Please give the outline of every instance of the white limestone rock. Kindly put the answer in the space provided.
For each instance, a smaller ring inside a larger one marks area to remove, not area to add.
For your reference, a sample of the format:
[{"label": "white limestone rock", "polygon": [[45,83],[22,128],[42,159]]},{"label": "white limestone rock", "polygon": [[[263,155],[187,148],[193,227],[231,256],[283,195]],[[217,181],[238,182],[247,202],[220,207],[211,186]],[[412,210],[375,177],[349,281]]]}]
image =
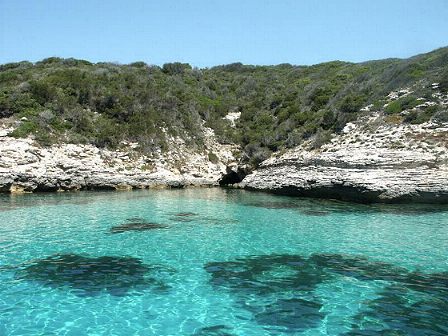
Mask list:
[{"label": "white limestone rock", "polygon": [[448,124],[395,125],[382,122],[381,115],[377,114],[373,117],[368,117],[347,125],[342,133],[318,150],[309,150],[306,144],[290,150],[278,157],[273,157],[263,162],[259,168],[240,183],[240,187],[295,195],[333,198],[366,202],[385,202],[408,201],[448,203]]},{"label": "white limestone rock", "polygon": [[[205,147],[201,150],[188,147],[182,138],[170,138],[168,150],[164,153],[155,152],[150,155],[142,155],[138,150],[138,143],[123,143],[121,149],[113,151],[105,149],[100,149],[90,145],[60,144],[49,147],[42,147],[30,139],[18,139],[7,136],[9,131],[2,128],[3,132],[0,138],[0,192],[29,192],[37,190],[46,191],[90,189],[111,189],[126,190],[132,188],[173,187],[212,185],[217,185],[221,177],[225,174],[227,166],[236,160],[233,156],[236,146],[232,145],[223,145],[218,143],[213,132],[204,127]],[[209,156],[210,151],[216,156],[217,160],[211,163]]]}]

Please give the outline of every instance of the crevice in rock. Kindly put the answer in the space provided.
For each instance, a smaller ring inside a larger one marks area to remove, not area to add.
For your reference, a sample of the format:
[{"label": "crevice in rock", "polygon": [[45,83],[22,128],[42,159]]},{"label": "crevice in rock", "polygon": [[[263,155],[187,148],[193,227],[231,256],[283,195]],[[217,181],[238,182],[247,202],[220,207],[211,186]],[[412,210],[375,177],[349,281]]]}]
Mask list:
[{"label": "crevice in rock", "polygon": [[86,185],[81,188],[81,190],[96,191],[112,191],[117,190],[115,186],[113,185],[109,185],[106,184],[102,185]]},{"label": "crevice in rock", "polygon": [[220,180],[219,183],[220,186],[232,185],[233,184],[240,183],[244,178],[244,177],[248,175],[249,171],[248,167],[244,166],[240,167],[236,167],[227,167],[226,172]]},{"label": "crevice in rock", "polygon": [[59,187],[58,185],[52,185],[40,184],[32,191],[41,192],[54,192],[58,191]]}]

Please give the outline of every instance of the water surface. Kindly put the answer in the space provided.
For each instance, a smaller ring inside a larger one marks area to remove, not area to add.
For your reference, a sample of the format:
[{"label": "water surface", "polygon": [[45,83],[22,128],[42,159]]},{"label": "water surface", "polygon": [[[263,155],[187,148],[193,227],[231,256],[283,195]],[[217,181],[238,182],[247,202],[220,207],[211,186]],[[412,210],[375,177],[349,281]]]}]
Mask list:
[{"label": "water surface", "polygon": [[448,207],[424,205],[359,205],[341,202],[303,199],[234,190],[207,189],[123,192],[90,192],[12,196],[0,195],[0,335],[379,335],[448,335]]}]

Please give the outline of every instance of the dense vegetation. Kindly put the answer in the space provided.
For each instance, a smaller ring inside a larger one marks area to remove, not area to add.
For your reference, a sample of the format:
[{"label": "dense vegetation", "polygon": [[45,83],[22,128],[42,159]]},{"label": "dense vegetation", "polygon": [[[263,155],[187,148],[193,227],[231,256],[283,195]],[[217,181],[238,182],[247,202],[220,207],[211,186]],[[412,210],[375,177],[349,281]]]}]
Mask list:
[{"label": "dense vegetation", "polygon": [[[248,158],[257,163],[273,151],[296,145],[313,136],[318,144],[326,141],[331,133],[340,131],[346,123],[359,115],[361,107],[372,104],[375,109],[383,109],[388,92],[406,87],[413,87],[413,93],[397,100],[385,108],[385,113],[399,115],[403,110],[417,106],[417,98],[433,99],[431,83],[438,82],[440,91],[448,92],[448,47],[404,60],[392,59],[355,64],[337,61],[310,66],[295,66],[288,64],[272,66],[251,66],[238,63],[203,69],[192,68],[189,64],[171,63],[158,67],[139,62],[126,65],[107,63],[91,63],[84,60],[49,58],[37,63],[23,62],[0,65],[0,118],[13,117],[22,122],[12,135],[23,137],[31,134],[43,144],[61,141],[79,143],[90,143],[100,146],[115,147],[123,140],[139,142],[143,151],[149,152],[166,146],[166,134],[181,136],[193,146],[202,146],[202,124],[213,128],[222,142],[235,142],[242,145]],[[398,120],[418,123],[432,119],[448,119],[447,114],[439,105],[413,112]],[[223,118],[227,113],[241,111],[241,117],[234,128]]]}]

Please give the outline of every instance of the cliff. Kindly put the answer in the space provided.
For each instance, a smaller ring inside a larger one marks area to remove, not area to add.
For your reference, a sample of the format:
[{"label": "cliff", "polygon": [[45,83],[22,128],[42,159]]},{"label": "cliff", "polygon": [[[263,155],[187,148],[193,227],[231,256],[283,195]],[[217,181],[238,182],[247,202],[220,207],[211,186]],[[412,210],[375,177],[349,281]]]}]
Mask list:
[{"label": "cliff", "polygon": [[235,160],[233,156],[236,146],[219,144],[216,140],[213,131],[204,127],[205,139],[205,146],[201,149],[188,147],[181,138],[171,137],[168,150],[153,153],[150,157],[139,152],[137,143],[122,143],[119,149],[115,150],[100,149],[92,145],[70,144],[61,144],[44,147],[39,145],[36,141],[28,138],[14,138],[7,135],[12,129],[3,128],[0,132],[0,191],[16,193],[38,191],[61,191],[65,190],[96,189],[128,190],[134,188],[148,188],[167,187],[178,188],[186,186],[208,186],[217,185],[219,180],[226,170],[226,166],[230,164]]},{"label": "cliff", "polygon": [[291,195],[331,198],[361,202],[417,202],[448,203],[448,123],[425,123],[418,125],[387,123],[385,115],[378,113],[373,113],[353,123],[347,124],[342,133],[318,149],[310,149],[309,142],[266,160],[255,172],[248,176],[240,183],[240,187]]}]

